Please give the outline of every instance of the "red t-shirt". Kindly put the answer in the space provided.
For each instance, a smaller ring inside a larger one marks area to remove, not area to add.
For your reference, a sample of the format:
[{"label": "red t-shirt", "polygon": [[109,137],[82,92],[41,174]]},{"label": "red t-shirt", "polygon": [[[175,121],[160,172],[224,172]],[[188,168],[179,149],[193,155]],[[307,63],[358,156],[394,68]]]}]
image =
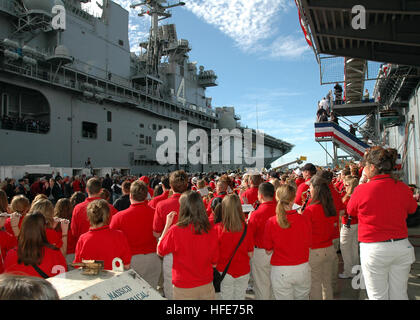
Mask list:
[{"label": "red t-shirt", "polygon": [[312,230],[310,222],[307,217],[299,214],[295,210],[286,212],[287,218],[290,224],[289,228],[284,229],[279,226],[276,216],[269,218],[266,224],[264,234],[264,249],[269,251],[273,250],[270,264],[276,266],[289,266],[298,265],[309,261],[309,250],[311,246],[312,236]]},{"label": "red t-shirt", "polygon": [[210,181],[209,185],[212,190],[213,188],[213,191],[216,187],[216,185],[214,181],[212,181],[214,180]]},{"label": "red t-shirt", "polygon": [[[345,225],[347,224],[348,218],[349,216],[347,212],[347,206],[350,200],[350,198],[347,198],[343,204],[345,207],[345,213],[342,217],[342,224]],[[350,223],[351,225],[358,224],[358,220],[357,216],[352,216],[351,222]]]},{"label": "red t-shirt", "polygon": [[311,249],[325,248],[331,246],[335,235],[336,229],[334,225],[336,222],[336,216],[330,217],[326,217],[323,208],[321,204],[312,204],[307,206],[303,213],[304,216],[308,217],[311,223],[312,231]]},{"label": "red t-shirt", "polygon": [[224,199],[224,197],[227,195],[225,194],[217,194],[208,202],[206,211],[208,216],[210,217],[210,216],[213,212],[211,206],[212,203],[215,198],[219,198]]},{"label": "red t-shirt", "polygon": [[151,200],[150,200],[148,204],[150,207],[155,209],[157,204],[161,201],[168,199],[169,193],[169,191],[165,191],[165,192],[158,196],[157,196]]},{"label": "red t-shirt", "polygon": [[264,244],[263,245],[264,239],[264,233],[265,225],[268,219],[276,214],[276,206],[277,204],[275,200],[261,203],[257,210],[252,212],[248,222],[249,230],[253,235],[254,245],[259,248],[263,248]]},{"label": "red t-shirt", "polygon": [[[243,229],[238,232],[229,232],[224,229],[223,223],[219,223],[214,226],[218,236],[218,244],[220,249],[219,256],[219,260],[216,268],[221,273],[223,272],[231,258],[232,254],[243,234]],[[252,234],[247,230],[245,237],[234,256],[227,272],[230,275],[235,278],[248,274],[250,271],[250,258],[248,253],[254,251],[254,246]]]},{"label": "red t-shirt", "polygon": [[302,198],[302,193],[308,190],[309,188],[309,184],[307,183],[311,180],[309,179],[308,179],[304,181],[306,182],[300,184],[297,188],[296,194],[295,198],[294,203],[301,206],[303,205]]},{"label": "red t-shirt", "polygon": [[127,238],[131,251],[131,255],[155,253],[156,252],[157,240],[153,235],[153,222],[155,210],[148,205],[146,201],[139,203],[133,204],[127,209],[119,212],[114,216],[110,225],[110,229],[121,230]]},{"label": "red t-shirt", "polygon": [[49,228],[46,228],[46,234],[48,242],[58,248],[61,248],[63,244],[62,237],[62,233],[61,231],[57,231],[53,229]]},{"label": "red t-shirt", "polygon": [[[178,213],[180,206],[179,199],[182,195],[178,193],[174,193],[169,199],[160,201],[156,207],[154,219],[153,224],[153,231],[157,233],[162,233],[164,229],[166,222],[166,217],[170,212],[174,211]],[[176,224],[178,220],[178,214],[173,218],[172,225]]]},{"label": "red t-shirt", "polygon": [[[241,203],[244,204],[250,204],[254,206],[255,209],[255,202],[258,201],[258,187],[252,187],[248,189],[241,195]],[[246,198],[246,203],[245,201]]]},{"label": "red t-shirt", "polygon": [[0,252],[1,256],[0,263],[0,274],[3,273],[4,269],[3,263],[8,251],[13,248],[17,246],[17,240],[15,236],[11,234],[6,231],[0,231],[0,247],[1,251]]},{"label": "red t-shirt", "polygon": [[334,206],[336,210],[336,221],[334,225],[335,225],[335,233],[332,239],[336,239],[340,237],[340,228],[339,224],[340,218],[340,211],[345,210],[345,207],[342,201],[342,198],[340,194],[333,186],[332,184],[329,184],[329,186],[332,196],[334,204]]},{"label": "red t-shirt", "polygon": [[299,185],[305,182],[305,179],[299,177],[299,179],[298,177],[295,181],[297,187],[299,187]]},{"label": "red t-shirt", "polygon": [[173,225],[158,245],[158,253],[161,257],[171,253],[173,254],[172,282],[176,287],[183,288],[193,288],[213,282],[213,265],[217,264],[219,257],[219,250],[217,233],[215,228],[210,229],[209,233],[195,234],[192,224],[184,228]]},{"label": "red t-shirt", "polygon": [[368,183],[357,186],[354,191],[347,206],[347,212],[352,216],[358,216],[358,241],[367,243],[374,242],[379,242],[391,239],[399,239],[408,237],[408,233],[406,221],[407,215],[415,212],[417,208],[417,203],[413,197],[413,193],[405,183],[395,181],[387,174],[374,176]]},{"label": "red t-shirt", "polygon": [[80,181],[76,180],[72,183],[73,192],[83,192],[82,187]]},{"label": "red t-shirt", "polygon": [[72,232],[71,228],[68,229],[67,246],[67,254],[71,254],[75,253],[75,250],[77,241]]},{"label": "red t-shirt", "polygon": [[99,228],[89,229],[89,231],[81,235],[77,243],[76,247],[74,263],[79,263],[83,260],[104,260],[104,269],[108,270],[112,270],[112,260],[117,257],[122,259],[124,265],[129,265],[132,257],[129,245],[125,236],[122,231],[109,229],[108,225]]},{"label": "red t-shirt", "polygon": [[[8,233],[14,236],[13,230],[11,226],[11,221],[10,217],[6,219],[4,227]],[[24,216],[21,216],[19,220],[18,226],[20,230],[21,228],[21,227],[23,220]]]},{"label": "red t-shirt", "polygon": [[[63,255],[59,249],[55,250],[47,247],[44,247],[42,262],[37,266],[50,277],[52,277],[64,271],[67,272],[67,264],[65,259]],[[42,278],[36,270],[31,266],[22,264],[18,264],[17,248],[15,248],[11,250],[10,249],[6,257],[4,265],[4,272],[19,275],[24,275],[38,277]]]},{"label": "red t-shirt", "polygon": [[[93,198],[88,198],[83,202],[76,205],[73,212],[71,223],[71,227],[73,235],[77,242],[81,235],[85,233],[90,230],[90,225],[89,221],[87,217],[87,206],[93,201],[103,199],[99,197],[91,197]],[[109,204],[110,210],[110,215],[111,217],[110,221],[112,221],[112,216],[118,212],[113,206]]]}]

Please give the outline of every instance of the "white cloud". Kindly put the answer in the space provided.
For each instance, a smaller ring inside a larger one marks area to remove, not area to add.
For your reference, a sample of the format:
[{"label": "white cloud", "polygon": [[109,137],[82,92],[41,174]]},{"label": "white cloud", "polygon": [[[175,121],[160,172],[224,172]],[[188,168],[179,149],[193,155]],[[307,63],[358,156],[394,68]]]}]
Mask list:
[{"label": "white cloud", "polygon": [[289,0],[256,0],[252,1],[246,0],[192,0],[187,2],[186,8],[208,23],[213,25],[226,35],[233,39],[235,43],[242,51],[257,54],[263,55],[268,58],[274,59],[283,58],[295,58],[299,57],[309,49],[303,37],[297,37],[289,35],[279,35],[278,25],[281,18],[288,10],[294,6],[293,2]]}]

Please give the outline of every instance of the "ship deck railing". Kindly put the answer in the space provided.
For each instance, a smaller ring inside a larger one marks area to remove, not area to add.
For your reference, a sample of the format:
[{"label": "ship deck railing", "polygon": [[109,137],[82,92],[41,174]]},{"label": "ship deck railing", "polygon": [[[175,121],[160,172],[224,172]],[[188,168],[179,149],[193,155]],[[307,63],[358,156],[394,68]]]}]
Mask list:
[{"label": "ship deck railing", "polygon": [[173,102],[169,102],[147,92],[143,89],[134,85],[130,87],[119,84],[107,79],[102,78],[68,67],[61,67],[55,71],[51,65],[50,70],[42,69],[38,65],[32,66],[28,65],[24,65],[18,62],[12,62],[4,60],[2,67],[6,71],[30,78],[39,80],[83,93],[81,86],[82,83],[88,83],[101,88],[105,92],[101,93],[106,99],[131,107],[142,109],[152,113],[179,121],[183,117],[187,116],[189,122],[194,125],[207,128],[214,129],[219,117],[211,115],[211,110],[199,111],[195,111],[181,103]]}]

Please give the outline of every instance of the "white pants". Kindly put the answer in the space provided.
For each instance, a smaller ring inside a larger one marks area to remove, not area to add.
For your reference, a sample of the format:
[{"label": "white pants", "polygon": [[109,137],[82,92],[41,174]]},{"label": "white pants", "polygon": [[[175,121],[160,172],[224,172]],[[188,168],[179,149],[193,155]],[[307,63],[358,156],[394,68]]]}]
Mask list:
[{"label": "white pants", "polygon": [[163,263],[162,265],[164,282],[163,283],[163,287],[165,296],[168,300],[172,300],[173,298],[173,293],[172,274],[173,256],[172,254],[168,254],[163,257]]},{"label": "white pants", "polygon": [[256,248],[255,247],[253,256],[251,260],[251,268],[254,281],[254,291],[256,300],[273,300],[274,296],[272,291],[270,275],[271,270],[271,266],[270,262],[271,258],[271,255],[267,255],[264,249]]},{"label": "white pants", "polygon": [[407,239],[398,241],[390,242],[360,243],[360,251],[361,265],[366,287],[367,293],[370,300],[408,300],[407,289],[408,279],[411,265],[415,260],[414,248]]},{"label": "white pants", "polygon": [[220,291],[220,295],[222,300],[245,300],[245,297],[249,279],[250,275],[249,273],[245,275],[235,278],[228,274],[226,274],[221,284]]},{"label": "white pants", "polygon": [[352,269],[354,265],[359,265],[359,259],[358,228],[358,224],[353,224],[349,229],[344,225],[342,226],[340,234],[340,247],[343,260],[344,264],[344,273],[347,277],[352,275]]},{"label": "white pants", "polygon": [[311,288],[311,269],[309,263],[305,263],[295,266],[271,266],[271,281],[274,295],[276,300],[309,300],[309,295]]}]

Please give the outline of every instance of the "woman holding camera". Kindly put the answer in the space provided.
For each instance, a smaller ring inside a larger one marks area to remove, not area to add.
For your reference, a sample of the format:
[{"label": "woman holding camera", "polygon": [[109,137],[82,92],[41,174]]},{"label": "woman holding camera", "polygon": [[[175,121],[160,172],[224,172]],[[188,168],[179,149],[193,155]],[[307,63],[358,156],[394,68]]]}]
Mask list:
[{"label": "woman holding camera", "polygon": [[361,266],[369,299],[374,300],[408,300],[407,289],[408,278],[411,266],[415,259],[414,249],[408,240],[408,232],[406,223],[407,215],[416,212],[417,204],[409,187],[404,183],[393,178],[391,174],[395,166],[397,154],[395,149],[385,149],[381,147],[372,147],[365,156],[365,169],[369,182],[358,186],[353,193],[347,206],[347,214],[358,217],[358,239],[360,243],[360,252]]}]

